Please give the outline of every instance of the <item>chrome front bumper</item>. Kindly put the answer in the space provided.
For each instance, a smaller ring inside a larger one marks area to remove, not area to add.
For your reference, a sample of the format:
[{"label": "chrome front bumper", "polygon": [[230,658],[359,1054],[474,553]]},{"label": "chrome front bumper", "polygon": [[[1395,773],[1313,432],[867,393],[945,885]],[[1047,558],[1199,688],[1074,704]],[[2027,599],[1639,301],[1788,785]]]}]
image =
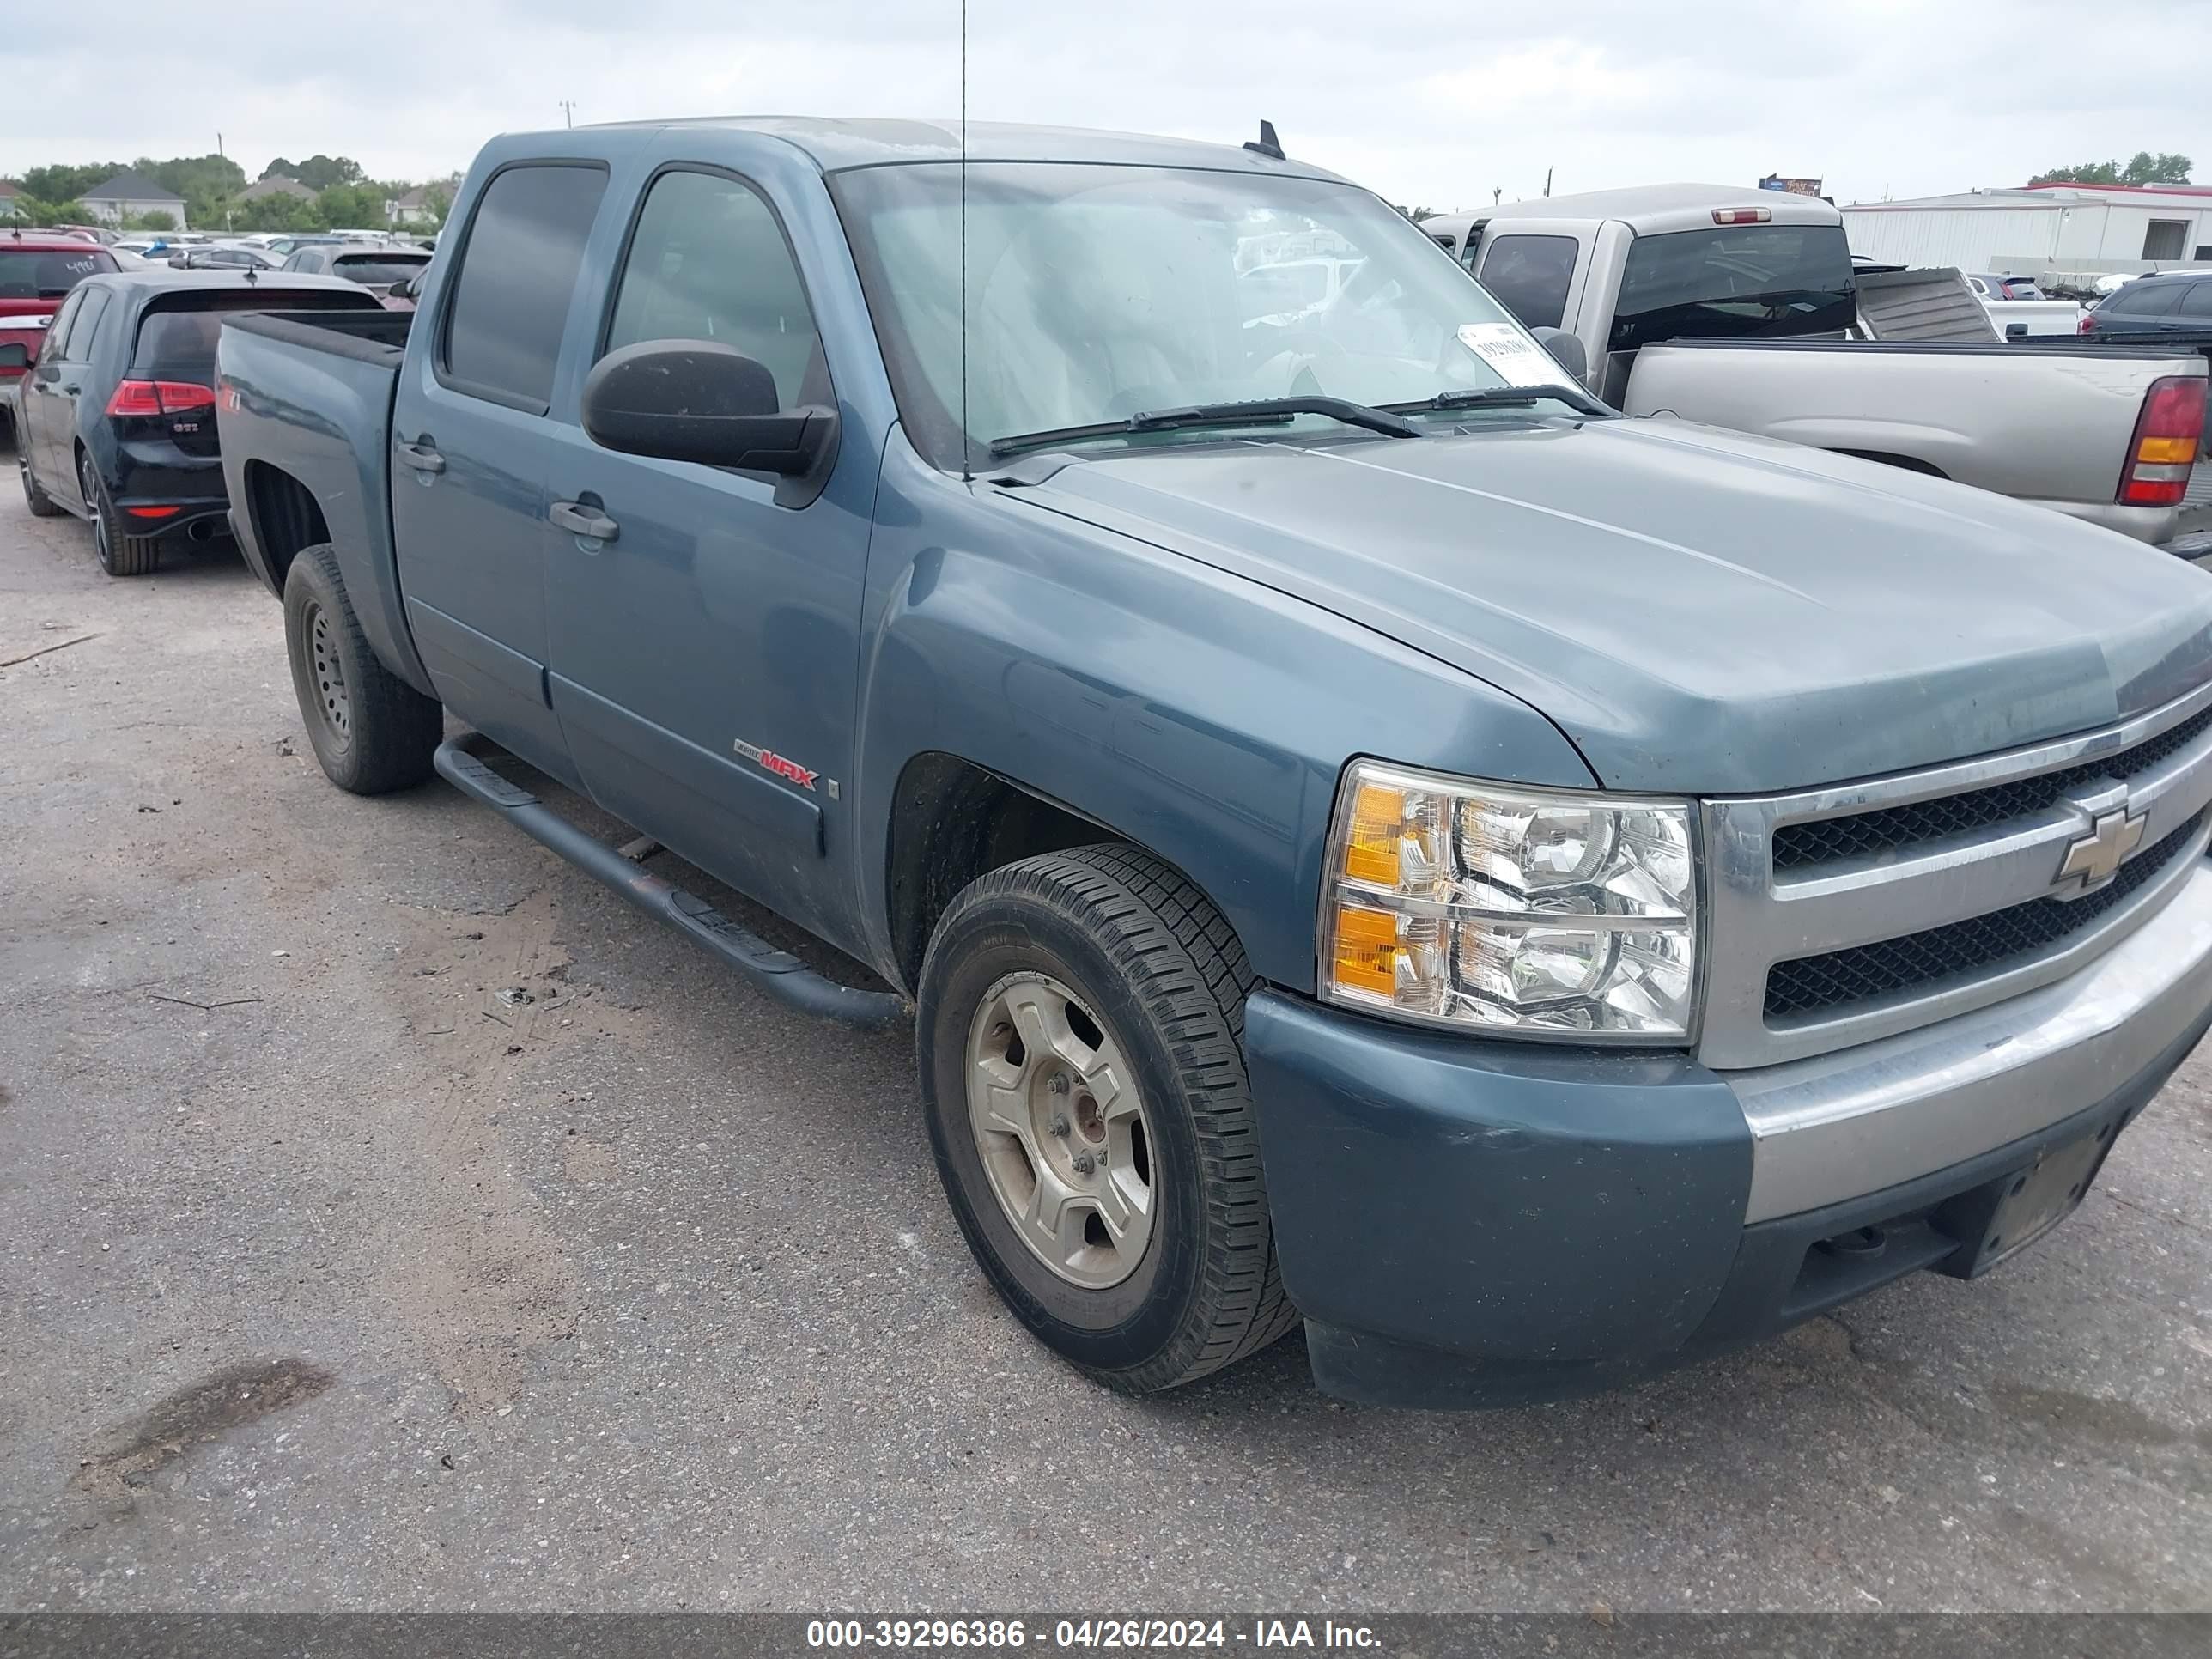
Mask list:
[{"label": "chrome front bumper", "polygon": [[2067,979],[1917,1030],[1809,1059],[1721,1075],[1737,1097],[1753,1138],[1753,1162],[1746,1223],[1787,1216],[1866,1194],[1947,1167],[2040,1130],[2107,1097],[2205,1019],[2212,1006],[2212,860],[2198,857],[2179,890],[2120,944]]}]

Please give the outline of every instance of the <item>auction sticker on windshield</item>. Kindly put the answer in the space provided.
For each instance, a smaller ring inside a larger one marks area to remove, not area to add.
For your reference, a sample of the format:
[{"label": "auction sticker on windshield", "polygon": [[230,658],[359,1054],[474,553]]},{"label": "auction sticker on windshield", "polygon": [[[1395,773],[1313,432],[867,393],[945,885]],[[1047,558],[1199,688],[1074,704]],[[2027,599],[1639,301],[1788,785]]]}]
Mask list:
[{"label": "auction sticker on windshield", "polygon": [[1456,331],[1458,340],[1510,386],[1523,386],[1569,384],[1566,374],[1552,356],[1512,325],[1503,323],[1469,323],[1462,325]]}]

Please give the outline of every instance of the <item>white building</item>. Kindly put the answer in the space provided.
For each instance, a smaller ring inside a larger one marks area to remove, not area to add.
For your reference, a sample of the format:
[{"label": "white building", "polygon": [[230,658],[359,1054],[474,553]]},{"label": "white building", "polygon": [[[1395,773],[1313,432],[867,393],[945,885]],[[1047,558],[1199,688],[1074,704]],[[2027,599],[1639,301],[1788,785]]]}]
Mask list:
[{"label": "white building", "polygon": [[1884,263],[2067,279],[2212,264],[2212,186],[2166,185],[2149,187],[2062,184],[1980,190],[1909,200],[1848,204],[1842,208],[1851,251]]}]

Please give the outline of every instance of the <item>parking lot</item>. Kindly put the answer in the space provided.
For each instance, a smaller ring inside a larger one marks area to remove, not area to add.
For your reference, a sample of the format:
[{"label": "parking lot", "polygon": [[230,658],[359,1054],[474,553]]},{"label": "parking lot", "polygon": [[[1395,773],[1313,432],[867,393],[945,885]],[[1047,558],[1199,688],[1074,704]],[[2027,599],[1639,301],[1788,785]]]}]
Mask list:
[{"label": "parking lot", "polygon": [[1025,1338],[974,1270],[942,1200],[914,1100],[908,1035],[861,1038],[787,1012],[441,785],[373,803],[331,788],[300,737],[275,604],[221,550],[129,582],[102,577],[75,520],[32,520],[11,486],[0,509],[0,1607],[30,1608],[1263,1609],[2212,1608],[2212,1052],[2194,1059],[2118,1152],[2081,1212],[2031,1255],[1975,1285],[1922,1275],[1753,1351],[1632,1390],[1552,1408],[1451,1418],[1344,1408],[1314,1394],[1297,1340],[1179,1394],[1138,1402],[1095,1389]]}]

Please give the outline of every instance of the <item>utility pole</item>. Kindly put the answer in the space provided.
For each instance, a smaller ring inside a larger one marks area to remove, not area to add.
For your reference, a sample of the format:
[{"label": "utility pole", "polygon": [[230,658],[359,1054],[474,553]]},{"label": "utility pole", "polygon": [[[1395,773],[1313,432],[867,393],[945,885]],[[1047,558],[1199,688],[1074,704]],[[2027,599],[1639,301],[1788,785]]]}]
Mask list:
[{"label": "utility pole", "polygon": [[574,100],[565,99],[557,101],[564,112],[564,125],[573,128],[573,112],[575,106]]},{"label": "utility pole", "polygon": [[1552,192],[1553,168],[1547,167],[1546,180],[1543,193],[1545,198],[1548,199]]},{"label": "utility pole", "polygon": [[224,151],[224,146],[223,137],[220,130],[217,133],[217,151],[219,158],[223,156]]}]

